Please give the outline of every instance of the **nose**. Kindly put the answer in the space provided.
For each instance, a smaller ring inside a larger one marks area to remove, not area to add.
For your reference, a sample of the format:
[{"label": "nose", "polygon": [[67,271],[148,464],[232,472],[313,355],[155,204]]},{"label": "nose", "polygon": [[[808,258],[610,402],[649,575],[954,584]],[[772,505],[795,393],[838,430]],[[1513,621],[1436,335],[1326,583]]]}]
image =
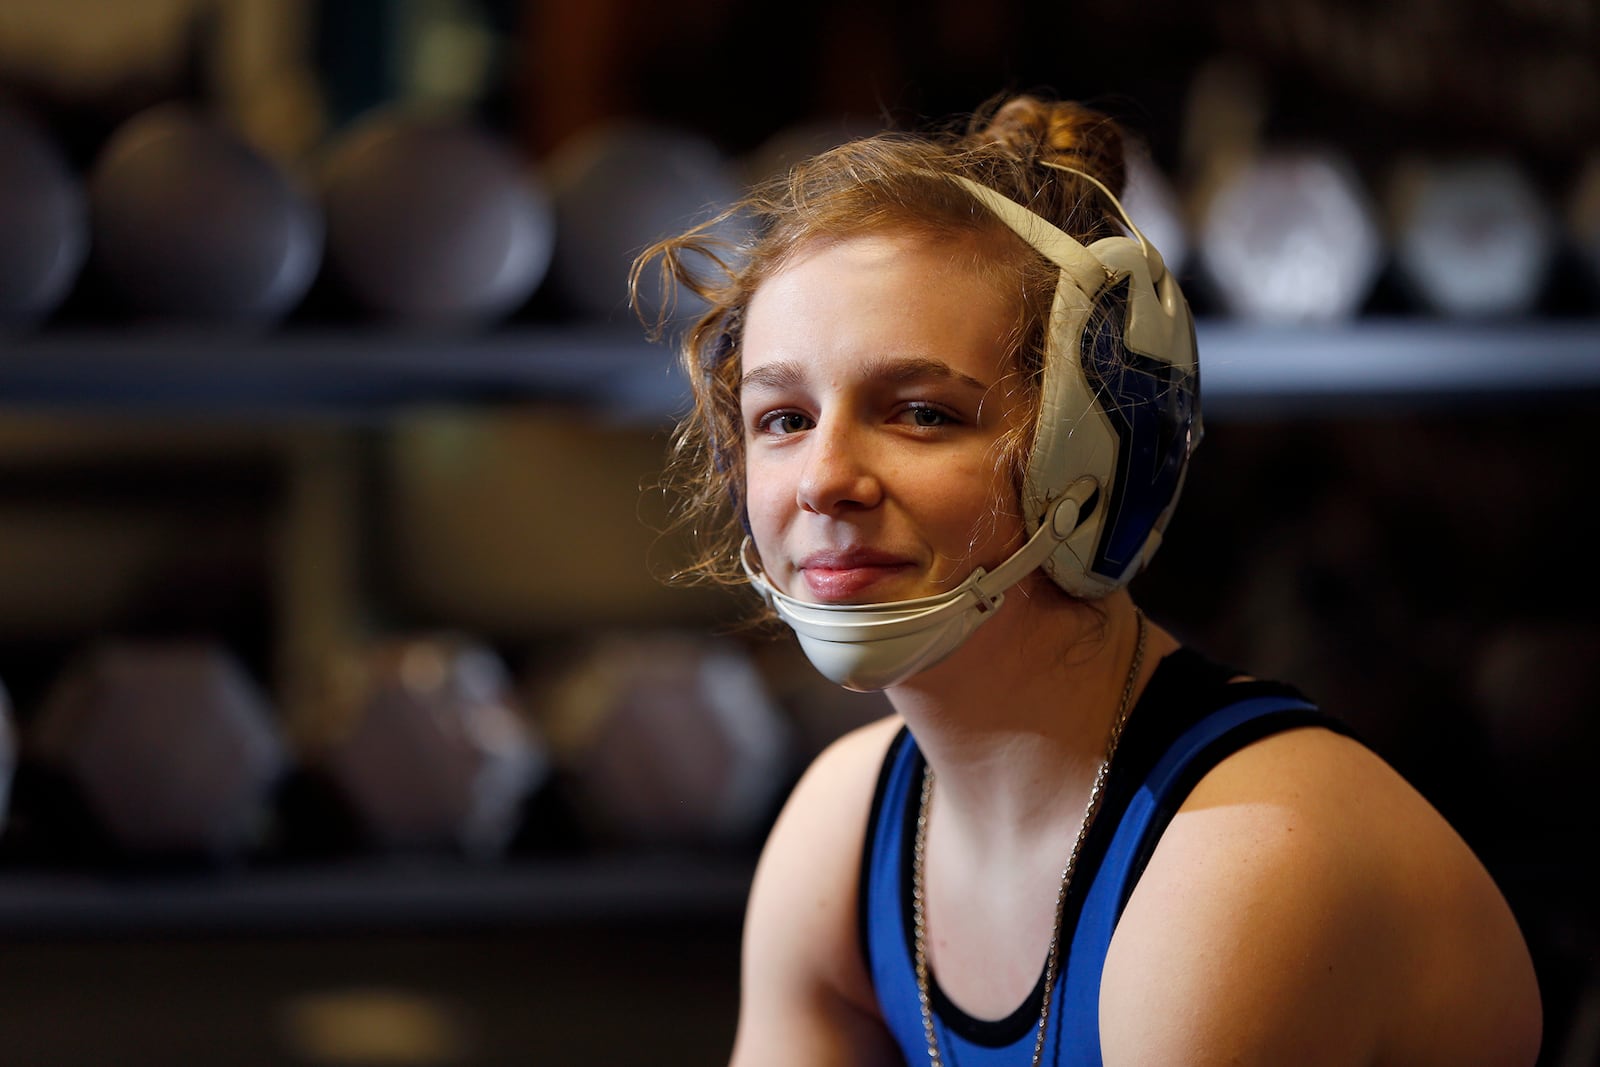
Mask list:
[{"label": "nose", "polygon": [[866,437],[843,419],[825,419],[808,433],[806,457],[797,488],[797,501],[802,510],[826,515],[878,506],[884,495]]}]

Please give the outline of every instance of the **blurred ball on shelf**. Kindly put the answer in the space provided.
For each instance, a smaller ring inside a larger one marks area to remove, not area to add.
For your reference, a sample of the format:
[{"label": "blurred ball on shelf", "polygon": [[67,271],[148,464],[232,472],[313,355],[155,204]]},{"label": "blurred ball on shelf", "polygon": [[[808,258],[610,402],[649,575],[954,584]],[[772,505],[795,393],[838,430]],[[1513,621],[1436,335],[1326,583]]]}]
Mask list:
[{"label": "blurred ball on shelf", "polygon": [[453,328],[489,325],[513,313],[531,297],[547,275],[555,241],[555,221],[550,199],[538,174],[508,146],[468,117],[392,106],[374,111],[343,132],[332,147],[322,170],[322,199],[328,227],[328,259],[336,280],[366,312],[407,326]]},{"label": "blurred ball on shelf", "polygon": [[168,103],[137,113],[117,129],[95,160],[88,183],[92,237],[90,268],[131,312],[155,317],[244,325],[268,325],[295,309],[320,269],[324,228],[316,205],[287,170],[249,144],[228,126],[185,104]]},{"label": "blurred ball on shelf", "polygon": [[1397,265],[1406,283],[1430,310],[1448,317],[1504,317],[1531,314],[1540,298],[1556,248],[1555,222],[1534,186],[1512,159],[1473,158],[1448,161],[1408,161],[1396,167],[1389,181],[1388,202]]},{"label": "blurred ball on shelf", "polygon": [[[578,313],[600,320],[622,315],[627,309],[629,271],[636,256],[656,241],[712,219],[734,203],[743,192],[732,165],[714,144],[698,135],[661,125],[617,121],[592,128],[562,143],[547,162],[558,222],[552,274],[561,295]],[[657,274],[652,270],[640,279],[639,308],[646,320],[654,323],[665,309],[670,319],[685,319],[704,308],[702,300],[687,291],[677,291],[669,307]],[[737,245],[745,228],[731,218],[713,228],[716,236]],[[707,268],[712,264],[689,264],[690,269]]]},{"label": "blurred ball on shelf", "polygon": [[495,651],[462,637],[417,637],[387,639],[343,657],[332,667],[318,736],[306,744],[305,764],[328,778],[348,802],[370,843],[384,849],[453,851],[474,858],[493,859],[503,852],[519,829],[525,802],[542,786],[549,766],[542,742],[520,712],[507,668]]},{"label": "blurred ball on shelf", "polygon": [[758,836],[790,781],[793,731],[748,652],[735,643],[675,633],[614,633],[592,639],[566,665],[530,679],[530,705],[549,744],[572,809],[592,841],[633,846],[730,846],[744,844]]},{"label": "blurred ball on shelf", "polygon": [[1385,255],[1377,218],[1357,174],[1341,157],[1329,150],[1287,148],[1266,152],[1231,167],[1202,198],[1197,229],[1199,262],[1227,310],[1240,318],[1266,323],[1326,323],[1348,319],[1358,312],[1374,286]]},{"label": "blurred ball on shelf", "polygon": [[80,273],[87,254],[89,227],[86,197],[81,180],[47,132],[19,110],[0,102],[0,327],[30,326],[47,317],[66,297]]},{"label": "blurred ball on shelf", "polygon": [[130,856],[201,858],[222,861],[240,857],[260,844],[269,826],[274,791],[288,764],[272,707],[249,675],[227,650],[207,642],[106,642],[91,648],[55,680],[25,739],[40,763],[62,773],[82,794],[86,807],[114,845]]}]

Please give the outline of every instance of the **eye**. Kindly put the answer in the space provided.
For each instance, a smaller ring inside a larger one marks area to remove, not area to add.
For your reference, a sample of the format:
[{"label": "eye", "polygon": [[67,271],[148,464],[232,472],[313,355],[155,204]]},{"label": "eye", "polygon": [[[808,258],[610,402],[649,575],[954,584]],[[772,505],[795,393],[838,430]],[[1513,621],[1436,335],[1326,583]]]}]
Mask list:
[{"label": "eye", "polygon": [[907,416],[913,425],[920,428],[933,428],[947,426],[953,424],[956,420],[950,413],[941,408],[923,404],[918,404],[908,407]]},{"label": "eye", "polygon": [[802,413],[794,411],[777,411],[765,415],[758,421],[757,426],[760,431],[778,435],[787,435],[801,432],[812,427],[811,419]]}]

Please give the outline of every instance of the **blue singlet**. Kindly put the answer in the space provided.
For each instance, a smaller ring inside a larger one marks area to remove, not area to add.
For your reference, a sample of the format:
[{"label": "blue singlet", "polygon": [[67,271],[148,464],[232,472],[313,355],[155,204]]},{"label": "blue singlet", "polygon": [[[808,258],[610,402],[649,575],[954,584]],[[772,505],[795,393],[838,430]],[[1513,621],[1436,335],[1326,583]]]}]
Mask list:
[{"label": "blue singlet", "polygon": [[[1098,1067],[1101,1063],[1098,1018],[1100,976],[1116,923],[1165,827],[1200,777],[1228,755],[1263,736],[1314,724],[1349,732],[1286,685],[1268,682],[1227,683],[1236,674],[1185,648],[1163,659],[1130,715],[1099,814],[1087,840],[1064,908],[1063,929],[1073,933],[1063,948],[1062,973],[1055,986],[1042,1062],[1053,1067]],[[862,948],[883,1016],[909,1064],[928,1062],[915,978],[910,889],[917,802],[925,762],[909,732],[902,730],[889,748],[877,786],[865,845],[860,908]],[[1030,1064],[1043,997],[1043,973],[1027,1000],[1003,1020],[978,1020],[959,1010],[933,980],[930,995],[943,1061],[949,1067],[1006,1067]]]}]

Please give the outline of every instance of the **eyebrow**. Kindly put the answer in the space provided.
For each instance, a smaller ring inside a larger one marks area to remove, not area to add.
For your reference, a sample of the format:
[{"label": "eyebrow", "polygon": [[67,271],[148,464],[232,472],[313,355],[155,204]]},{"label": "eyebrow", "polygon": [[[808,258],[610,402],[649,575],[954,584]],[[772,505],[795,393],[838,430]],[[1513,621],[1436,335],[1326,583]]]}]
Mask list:
[{"label": "eyebrow", "polygon": [[[902,384],[927,381],[951,382],[981,392],[992,388],[979,380],[956,370],[940,360],[924,357],[884,357],[872,358],[867,364],[864,378],[890,384]],[[802,364],[794,360],[778,360],[748,371],[740,381],[740,391],[752,387],[780,390],[793,387],[802,382],[805,376]]]}]

